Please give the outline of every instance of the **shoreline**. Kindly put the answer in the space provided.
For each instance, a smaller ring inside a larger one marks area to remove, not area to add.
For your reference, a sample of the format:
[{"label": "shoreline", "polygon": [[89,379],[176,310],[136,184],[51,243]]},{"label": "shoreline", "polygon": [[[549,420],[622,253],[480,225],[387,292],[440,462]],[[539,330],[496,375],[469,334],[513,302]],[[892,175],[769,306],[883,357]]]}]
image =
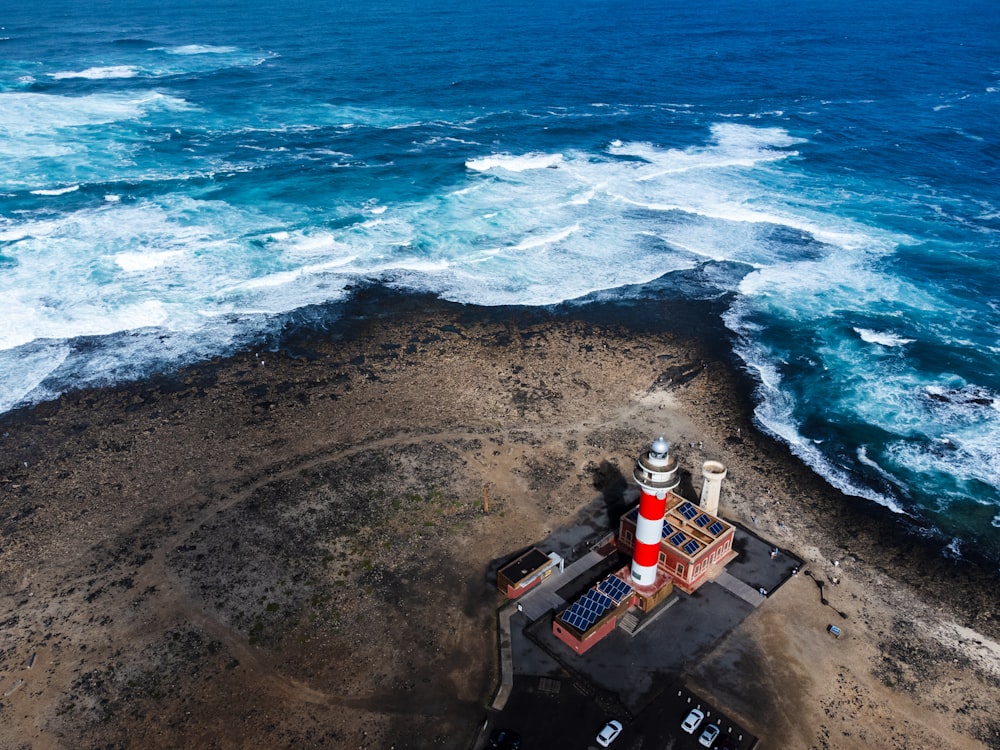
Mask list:
[{"label": "shoreline", "polygon": [[[0,700],[0,747],[30,735],[36,747],[63,747],[60,737],[82,729],[106,740],[168,747],[180,738],[220,741],[222,729],[211,715],[178,721],[200,696],[206,710],[239,717],[232,747],[295,740],[305,745],[350,739],[377,748],[404,737],[407,720],[427,729],[442,721],[458,735],[474,723],[495,687],[495,592],[486,578],[490,563],[569,524],[595,523],[591,509],[602,466],[626,467],[656,429],[667,432],[688,472],[706,455],[731,467],[722,511],[831,576],[833,560],[845,578],[838,591],[875,640],[851,674],[892,690],[871,664],[910,669],[891,627],[896,606],[994,640],[1000,635],[994,570],[944,558],[885,507],[840,493],[750,422],[751,385],[705,314],[713,303],[590,304],[579,308],[476,308],[370,287],[339,310],[338,332],[307,331],[288,336],[273,354],[251,351],[116,388],[76,392],[0,419],[4,457],[0,485],[5,544],[0,556],[0,600],[11,613],[1,630],[14,644],[2,653],[2,693],[19,678],[25,685]],[[781,591],[774,604],[689,676],[707,689],[725,694],[725,650],[787,634]],[[783,737],[807,742],[812,704],[780,722]],[[395,638],[413,617],[427,627],[410,645],[364,643],[363,634]],[[244,713],[241,703],[256,710],[286,707],[287,717],[267,723]],[[417,698],[420,670],[426,670],[436,705]],[[135,649],[138,673],[120,676],[127,643]],[[979,667],[953,679],[972,685],[992,672]],[[400,666],[383,666],[384,648],[407,653]],[[184,688],[175,693],[151,677],[158,668]],[[815,598],[799,577],[787,597]],[[408,470],[391,482],[373,480],[399,464]],[[987,699],[965,715],[970,723],[991,708]],[[751,721],[778,709],[743,706]],[[909,632],[909,652],[931,641]],[[320,715],[297,729],[305,705]],[[487,516],[479,506],[488,486],[493,510]],[[353,587],[368,592],[360,603],[345,595]],[[189,647],[187,657],[171,650],[175,638]],[[447,611],[447,631],[434,622]],[[742,697],[727,696],[738,712]]]}]

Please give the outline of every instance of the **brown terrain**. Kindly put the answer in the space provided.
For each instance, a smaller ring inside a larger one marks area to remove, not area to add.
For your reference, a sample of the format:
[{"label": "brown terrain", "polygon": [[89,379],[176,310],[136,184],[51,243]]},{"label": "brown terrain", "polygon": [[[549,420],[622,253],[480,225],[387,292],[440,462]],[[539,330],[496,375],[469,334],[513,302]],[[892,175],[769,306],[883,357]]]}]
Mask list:
[{"label": "brown terrain", "polygon": [[[660,432],[675,443],[684,467],[716,457],[729,466],[721,512],[801,557],[810,574],[794,576],[687,674],[688,685],[743,722],[767,748],[1000,748],[1000,615],[995,572],[946,560],[919,536],[899,532],[899,518],[829,487],[751,426],[737,374],[680,334],[642,332],[570,317],[497,315],[426,300],[421,309],[343,325],[352,335],[319,337],[298,354],[253,352],[130,387],[73,393],[5,419],[0,432],[0,748],[468,748],[498,685],[496,563],[568,524],[597,496],[602,463],[629,473],[635,456]],[[844,627],[839,640],[826,631],[830,622]]]}]

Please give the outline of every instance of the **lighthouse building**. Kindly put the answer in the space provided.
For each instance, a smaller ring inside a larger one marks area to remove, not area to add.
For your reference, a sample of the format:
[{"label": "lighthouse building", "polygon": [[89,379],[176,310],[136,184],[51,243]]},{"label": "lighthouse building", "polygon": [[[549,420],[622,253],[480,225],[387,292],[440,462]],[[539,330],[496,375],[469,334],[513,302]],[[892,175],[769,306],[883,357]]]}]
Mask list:
[{"label": "lighthouse building", "polygon": [[617,541],[620,551],[632,556],[631,581],[637,589],[654,585],[665,574],[672,579],[673,585],[690,594],[702,583],[713,577],[737,555],[732,549],[734,527],[717,517],[721,483],[726,475],[726,468],[718,461],[707,461],[703,466],[703,483],[700,502],[697,506],[674,492],[680,481],[677,474],[678,464],[665,438],[661,435],[651,445],[648,451],[637,460],[633,475],[641,492],[638,506],[620,520]]},{"label": "lighthouse building", "polygon": [[716,577],[737,555],[733,548],[735,527],[717,516],[721,484],[726,475],[726,468],[718,461],[706,461],[702,468],[703,485],[699,502],[695,504],[675,492],[679,484],[677,458],[671,454],[668,441],[662,436],[654,440],[648,451],[637,460],[633,477],[640,490],[638,505],[620,519],[616,542],[620,552],[631,557],[631,564],[602,580],[553,618],[553,634],[578,653],[583,653],[612,631],[630,613],[648,613],[673,594],[674,587],[691,594],[703,583]]}]

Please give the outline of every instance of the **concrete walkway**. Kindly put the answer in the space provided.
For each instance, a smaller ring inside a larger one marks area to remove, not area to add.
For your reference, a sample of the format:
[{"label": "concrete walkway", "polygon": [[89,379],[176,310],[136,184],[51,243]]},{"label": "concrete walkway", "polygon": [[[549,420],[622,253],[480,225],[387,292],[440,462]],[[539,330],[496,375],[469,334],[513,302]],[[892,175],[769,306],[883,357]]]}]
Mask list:
[{"label": "concrete walkway", "polygon": [[723,572],[715,578],[713,582],[725,588],[753,606],[754,608],[758,607],[766,600],[766,596],[745,583],[736,578],[726,571]]},{"label": "concrete walkway", "polygon": [[513,668],[511,627],[510,623],[512,615],[518,611],[515,602],[511,602],[499,609],[499,636],[501,675],[500,684],[492,704],[493,709],[502,709],[509,697],[513,687]]}]

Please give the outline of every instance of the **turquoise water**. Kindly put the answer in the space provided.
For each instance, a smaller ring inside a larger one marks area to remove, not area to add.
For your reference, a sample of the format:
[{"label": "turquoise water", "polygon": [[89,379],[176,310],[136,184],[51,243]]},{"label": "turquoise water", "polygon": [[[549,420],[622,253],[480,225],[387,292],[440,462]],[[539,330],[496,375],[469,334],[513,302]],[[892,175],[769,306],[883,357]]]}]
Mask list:
[{"label": "turquoise water", "polygon": [[723,300],[739,356],[758,383],[756,421],[836,486],[932,524],[944,554],[1000,557],[1000,316],[997,254],[1000,225],[1000,12],[987,2],[894,2],[714,3],[549,0],[489,3],[199,2],[61,2],[8,7],[0,23],[0,412],[75,388],[116,382],[265,340],[294,310],[344,301],[355,284],[372,282],[482,305],[534,305],[663,294],[672,275],[685,274],[685,295]]}]

